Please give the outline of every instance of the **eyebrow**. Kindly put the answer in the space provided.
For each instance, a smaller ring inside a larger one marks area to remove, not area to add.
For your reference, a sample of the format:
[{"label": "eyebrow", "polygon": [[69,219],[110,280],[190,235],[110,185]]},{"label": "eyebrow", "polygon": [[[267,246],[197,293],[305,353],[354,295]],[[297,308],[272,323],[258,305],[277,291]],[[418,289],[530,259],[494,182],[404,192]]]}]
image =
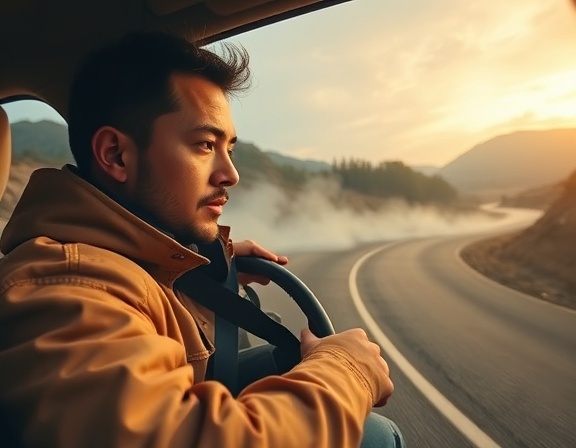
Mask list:
[{"label": "eyebrow", "polygon": [[[199,131],[212,133],[213,134],[217,136],[218,138],[223,139],[227,136],[224,130],[218,127],[211,125],[207,124],[205,125],[201,125],[196,127],[192,129],[192,131],[197,132]],[[232,136],[234,137],[230,138],[229,143],[233,144],[237,142],[238,139],[237,136]]]}]

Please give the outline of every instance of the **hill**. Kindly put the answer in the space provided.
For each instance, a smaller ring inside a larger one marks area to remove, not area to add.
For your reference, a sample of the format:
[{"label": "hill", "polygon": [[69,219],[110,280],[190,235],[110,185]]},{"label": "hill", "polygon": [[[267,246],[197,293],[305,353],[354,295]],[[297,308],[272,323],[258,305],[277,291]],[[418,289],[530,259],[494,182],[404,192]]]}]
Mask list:
[{"label": "hill", "polygon": [[271,160],[274,164],[280,167],[288,167],[312,173],[328,171],[331,169],[331,165],[325,162],[321,161],[306,159],[298,159],[290,157],[271,151],[266,151],[265,153]]},{"label": "hill", "polygon": [[69,148],[67,127],[61,124],[46,120],[36,122],[22,121],[11,124],[11,128],[13,152],[13,159],[22,159],[26,158],[49,162],[59,162],[64,163],[71,162],[72,159]]},{"label": "hill", "polygon": [[477,145],[442,168],[437,173],[462,192],[499,198],[503,194],[513,194],[523,190],[557,182],[567,177],[576,167],[576,129],[554,129],[538,131],[521,131],[496,137]]},{"label": "hill", "polygon": [[414,165],[410,167],[415,171],[419,172],[425,175],[430,176],[439,175],[440,167],[436,166],[428,165]]},{"label": "hill", "polygon": [[566,182],[553,183],[554,184],[526,190],[514,195],[503,195],[500,201],[500,205],[504,207],[530,208],[535,209],[545,210],[561,196]]},{"label": "hill", "polygon": [[565,306],[576,309],[576,253],[574,249],[576,245],[576,170],[564,184],[563,192],[536,223],[523,231],[480,242],[466,248],[462,253],[463,259],[480,272],[503,284],[531,295]]}]

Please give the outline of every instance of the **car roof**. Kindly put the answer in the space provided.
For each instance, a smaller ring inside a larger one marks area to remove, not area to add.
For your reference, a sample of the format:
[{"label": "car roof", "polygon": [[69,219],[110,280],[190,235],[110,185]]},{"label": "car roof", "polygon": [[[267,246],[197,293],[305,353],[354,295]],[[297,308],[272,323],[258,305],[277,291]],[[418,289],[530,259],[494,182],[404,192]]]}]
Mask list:
[{"label": "car roof", "polygon": [[204,44],[272,23],[350,0],[100,0],[96,1],[86,0],[1,0],[0,8],[0,104],[24,97],[35,97],[48,103],[66,118],[67,95],[73,74],[80,59],[88,52],[118,38],[128,32],[143,30],[162,30],[186,36]]}]

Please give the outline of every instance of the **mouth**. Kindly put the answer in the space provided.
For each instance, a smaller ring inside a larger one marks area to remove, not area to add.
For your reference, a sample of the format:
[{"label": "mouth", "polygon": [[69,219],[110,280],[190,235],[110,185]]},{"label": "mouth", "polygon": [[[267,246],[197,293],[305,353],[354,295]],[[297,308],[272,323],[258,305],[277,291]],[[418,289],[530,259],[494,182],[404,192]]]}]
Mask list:
[{"label": "mouth", "polygon": [[223,206],[227,203],[228,199],[227,197],[218,197],[220,198],[213,199],[206,202],[205,202],[204,206],[214,214],[218,216],[222,214],[223,210]]}]

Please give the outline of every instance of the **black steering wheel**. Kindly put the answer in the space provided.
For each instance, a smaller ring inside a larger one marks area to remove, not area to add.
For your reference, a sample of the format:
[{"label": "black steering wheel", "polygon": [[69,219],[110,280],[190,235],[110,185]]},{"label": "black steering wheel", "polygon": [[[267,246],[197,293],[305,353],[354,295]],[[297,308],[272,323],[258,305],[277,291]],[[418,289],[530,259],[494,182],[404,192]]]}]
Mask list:
[{"label": "black steering wheel", "polygon": [[[211,276],[207,269],[214,265],[218,268],[219,252],[215,250],[210,259],[214,262],[203,269],[195,269],[187,272],[177,280],[176,288],[202,305],[213,311],[216,316],[215,344],[217,348],[206,378],[218,380],[224,384],[235,394],[251,383],[265,376],[281,374],[289,370],[300,361],[300,343],[288,328],[270,318],[256,306],[237,296],[237,272],[265,277],[277,285],[291,297],[307,318],[310,330],[319,338],[335,334],[333,326],[327,314],[314,294],[301,280],[281,265],[257,257],[233,257],[225,284],[225,286]],[[247,331],[269,342],[268,344],[248,347],[244,350],[239,350],[239,330]]]},{"label": "black steering wheel", "polygon": [[[267,278],[278,286],[292,298],[307,318],[310,330],[318,337],[325,337],[335,333],[333,326],[326,312],[314,294],[298,277],[282,266],[270,261],[254,257],[236,257],[234,261],[236,272],[260,276]],[[228,366],[233,362],[237,371],[237,377],[232,390],[238,392],[251,383],[265,376],[281,374],[292,368],[299,360],[300,356],[295,357],[292,350],[287,350],[269,344],[261,346],[249,347],[227,356]],[[246,292],[253,292],[248,296],[254,304],[260,308],[259,298],[251,288],[245,287]],[[276,322],[275,328],[269,328],[270,332],[279,333],[290,331],[280,323]]]},{"label": "black steering wheel", "polygon": [[311,290],[295,275],[283,266],[265,259],[254,257],[236,257],[236,268],[239,273],[243,273],[261,276],[269,279],[289,295],[296,303],[300,309],[308,319],[308,325],[311,331],[318,337],[323,337],[331,335],[335,333],[332,323],[326,312],[317,298]]}]

